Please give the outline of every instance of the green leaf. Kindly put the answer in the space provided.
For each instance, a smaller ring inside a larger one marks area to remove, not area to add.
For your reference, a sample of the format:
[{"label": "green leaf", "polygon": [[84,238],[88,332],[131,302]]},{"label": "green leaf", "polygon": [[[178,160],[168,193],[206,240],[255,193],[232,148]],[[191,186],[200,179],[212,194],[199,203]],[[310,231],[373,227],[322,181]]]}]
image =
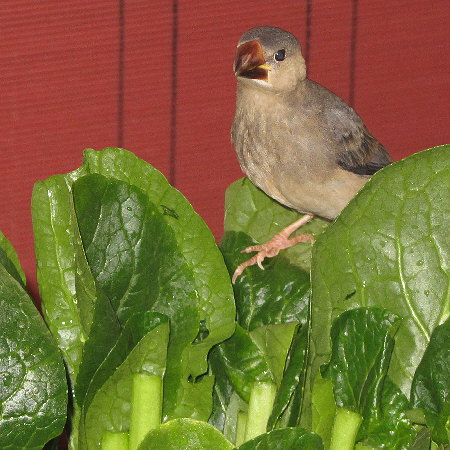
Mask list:
[{"label": "green leaf", "polygon": [[66,419],[67,397],[67,386],[64,366],[58,349],[31,299],[24,290],[22,278],[19,282],[4,266],[0,265],[0,380],[0,448],[8,449],[16,448],[39,449],[47,442],[62,432]]},{"label": "green leaf", "polygon": [[398,328],[399,318],[393,314],[377,308],[360,308],[344,312],[332,322],[331,337],[332,346],[330,362],[321,367],[321,375],[333,382],[334,395],[337,406],[357,412],[363,415],[364,411],[379,408],[383,383],[388,367],[394,344],[393,336]]},{"label": "green leaf", "polygon": [[90,149],[86,150],[84,156],[84,163],[89,173],[98,173],[124,181],[144,191],[151,202],[158,206],[168,227],[171,229],[184,257],[194,273],[194,280],[198,294],[199,308],[209,331],[207,338],[191,350],[196,352],[198,357],[189,360],[191,375],[196,376],[206,372],[207,367],[206,356],[212,345],[221,341],[232,334],[235,322],[231,320],[235,314],[232,287],[224,266],[222,257],[215,243],[214,237],[204,222],[181,193],[171,187],[162,174],[147,163],[126,150],[114,148],[107,148],[100,152]]},{"label": "green leaf", "polygon": [[[89,353],[94,356],[90,363],[83,362],[83,377],[78,380],[85,388],[102,353],[109,349],[107,345],[98,349],[95,357],[95,333],[100,331],[95,325],[96,304],[101,296],[111,299],[112,310],[116,312],[121,324],[136,310],[151,307],[154,301],[155,310],[165,313],[170,306],[163,300],[171,289],[158,289],[171,279],[172,293],[180,305],[184,301],[176,295],[190,291],[190,300],[185,299],[184,316],[179,308],[179,318],[191,325],[175,325],[183,339],[172,340],[170,353],[180,357],[175,365],[175,356],[170,358],[165,387],[176,384],[179,388],[167,390],[165,398],[165,418],[190,415],[207,419],[211,406],[211,400],[207,393],[211,388],[212,380],[204,375],[207,370],[206,356],[211,346],[229,336],[234,328],[235,310],[230,280],[212,235],[202,220],[183,196],[169,185],[161,173],[124,149],[108,149],[98,152],[90,149],[85,152],[84,164],[81,168],[64,176],[57,176],[36,184],[33,196],[33,218],[38,266],[38,277],[44,312],[50,327],[65,355],[72,381],[77,380],[80,366]],[[118,204],[103,202],[101,182],[97,182],[99,197],[90,197],[88,185],[79,199],[77,215],[73,212],[72,184],[84,175],[96,173],[123,183],[120,188],[104,184],[104,194],[116,190]],[[125,209],[130,206],[124,196],[128,192],[139,209],[145,196],[144,223],[149,223],[150,219],[145,214],[151,214],[155,221],[151,229],[158,232],[159,240],[153,242],[152,253],[145,256],[143,250],[150,239],[144,239],[140,248],[129,246],[138,233],[133,220],[139,218]],[[158,273],[166,278],[145,280],[145,272],[157,266],[158,261],[163,261],[167,245],[176,251],[176,259],[168,262]],[[128,217],[132,220],[121,224],[122,235],[132,240],[119,243],[113,236],[114,227],[119,219]],[[179,263],[187,269],[182,271],[184,279],[178,286],[176,282]],[[130,278],[133,269],[126,265],[138,255],[135,277]],[[104,212],[118,213],[110,223],[101,213],[102,207]],[[101,226],[103,235],[91,235],[94,227]],[[79,245],[78,229],[79,225],[86,250]],[[150,295],[146,300],[139,290],[145,282],[149,283],[142,289]],[[108,263],[108,272],[101,272],[100,261]],[[104,247],[109,237],[116,246]],[[117,245],[123,245],[126,251],[123,255]],[[142,267],[144,260],[152,265],[147,268]],[[128,279],[130,290],[124,291]],[[109,343],[109,348],[115,343],[115,337]],[[173,342],[179,342],[176,350]]]},{"label": "green leaf", "polygon": [[[300,322],[305,323],[307,319],[309,303],[309,275],[304,271],[291,263],[284,257],[276,257],[271,260],[264,271],[257,266],[249,267],[236,281],[234,288],[237,312],[237,321],[244,328],[250,330],[266,325],[283,324],[287,322]],[[240,253],[242,249],[255,244],[244,232],[229,232],[225,233],[220,245],[228,269],[231,275],[240,263],[248,259],[248,255]]]},{"label": "green leaf", "polygon": [[412,425],[406,413],[410,407],[408,400],[395,384],[387,376],[384,381],[380,406],[379,410],[367,411],[365,420],[364,420],[359,433],[359,438],[365,446],[377,448],[404,449],[409,449],[417,435],[417,431]]},{"label": "green leaf", "polygon": [[[253,240],[258,243],[266,242],[275,234],[299,218],[300,214],[276,202],[252,184],[248,178],[242,178],[229,186],[226,192],[225,201],[225,213],[224,226],[225,232],[232,231],[245,233]],[[284,250],[281,254],[294,264],[308,272],[310,268],[311,252],[311,243],[303,243]],[[315,217],[311,222],[301,227],[299,231],[294,234],[311,233],[315,236],[319,235],[328,225],[328,221]]]},{"label": "green leaf", "polygon": [[414,441],[408,450],[430,450],[431,446],[430,448],[431,442],[430,431],[427,427],[423,427],[417,434]]},{"label": "green leaf", "polygon": [[324,448],[321,440],[319,436],[309,431],[299,427],[294,428],[286,428],[274,430],[259,436],[245,443],[239,447],[239,450],[295,450],[299,449],[306,450],[320,450]]},{"label": "green leaf", "polygon": [[312,277],[312,381],[320,365],[328,359],[331,350],[328,336],[332,320],[345,310],[365,306],[375,306],[388,309],[404,319],[396,336],[396,344],[389,368],[389,376],[405,395],[409,395],[412,377],[429,341],[433,329],[450,315],[449,277],[450,237],[448,230],[448,218],[450,214],[450,144],[421,152],[388,166],[375,174],[362,190],[349,204],[332,225],[318,238],[313,250]]},{"label": "green leaf", "polygon": [[160,315],[148,312],[146,313],[139,313],[129,319],[117,343],[96,373],[93,379],[84,405],[80,435],[80,443],[88,448],[94,448],[100,444],[102,436],[105,431],[120,432],[128,431],[130,423],[130,410],[133,374],[140,373],[162,377],[165,371],[167,346],[169,337],[169,328],[167,319]]},{"label": "green leaf", "polygon": [[303,393],[307,366],[308,336],[309,327],[297,325],[292,340],[286,360],[283,375],[276,396],[272,412],[268,422],[268,429],[271,430],[275,428],[298,426],[303,402]]},{"label": "green leaf", "polygon": [[[197,295],[191,269],[181,254],[174,235],[166,225],[162,215],[141,190],[127,183],[95,174],[79,178],[73,186],[75,208],[86,257],[96,285],[106,299],[99,298],[100,309],[112,318],[105,324],[101,315],[94,319],[92,328],[94,336],[87,341],[76,387],[77,396],[83,400],[82,393],[86,391],[88,381],[108,350],[108,338],[112,346],[120,328],[112,335],[113,317],[123,324],[135,312],[151,310],[166,314],[171,320],[171,335],[164,387],[165,391],[164,400],[166,410],[176,405],[179,388],[185,390],[182,381],[190,376],[189,372],[183,372],[184,360],[198,332],[200,320],[197,304]],[[87,366],[87,374],[80,381],[81,369]],[[98,348],[100,342],[105,342],[100,352]]]},{"label": "green leaf", "polygon": [[37,182],[34,187],[32,198],[32,214],[37,265],[37,277],[44,318],[50,330],[63,354],[73,386],[77,375],[81,357],[83,344],[87,338],[82,329],[80,314],[77,305],[77,298],[75,286],[76,271],[75,254],[72,231],[76,225],[72,222],[74,215],[70,187],[73,178],[83,173],[79,171],[73,174],[65,175],[56,175],[44,181]]},{"label": "green leaf", "polygon": [[[137,346],[145,343],[144,338],[150,341],[149,348],[144,347],[139,355],[132,362],[137,369],[142,364],[142,371],[152,375],[163,376],[165,371],[168,336],[169,331],[168,326],[168,318],[162,314],[146,311],[134,315],[126,322],[118,339],[114,346],[96,371],[89,385],[86,397],[83,404],[84,409],[88,408],[94,395],[99,389],[114,373],[117,368],[126,360],[129,355]],[[162,324],[166,325],[151,337],[146,337],[149,333]],[[151,353],[150,347],[154,352],[155,343],[152,339],[160,339],[155,342],[162,347],[156,349],[155,354]],[[130,360],[127,364],[131,364]]]},{"label": "green leaf", "polygon": [[235,447],[217,430],[211,425],[207,423],[190,419],[176,419],[163,424],[160,428],[150,431],[138,448],[140,450],[177,450],[181,449],[188,450],[230,450]]},{"label": "green leaf", "polygon": [[260,381],[265,382],[274,382],[274,377],[270,370],[269,364],[264,354],[253,340],[249,332],[237,325],[233,336],[214,348],[212,352],[217,352],[218,356],[222,362],[226,374],[237,393],[247,402],[249,401],[251,389],[254,382]]},{"label": "green leaf", "polygon": [[24,286],[26,285],[26,280],[24,272],[20,264],[18,256],[14,248],[1,231],[0,232],[0,262],[10,274],[14,278],[20,283]]},{"label": "green leaf", "polygon": [[449,442],[446,426],[450,416],[450,319],[447,319],[443,324],[436,327],[433,332],[429,343],[418,366],[412,383],[411,392],[411,401],[414,408],[421,408],[424,412],[427,426],[432,429],[432,439],[439,444],[448,444]]},{"label": "green leaf", "polygon": [[243,412],[247,412],[248,408],[247,404],[236,392],[226,373],[220,354],[215,346],[210,353],[209,358],[210,370],[214,377],[213,403],[212,412],[209,421],[214,427],[223,432],[224,436],[232,442],[236,442],[236,437],[238,422],[238,415]]},{"label": "green leaf", "polygon": [[250,335],[252,339],[263,353],[268,364],[270,371],[273,375],[275,383],[279,386],[283,377],[287,355],[297,327],[298,323],[294,322],[289,322],[275,325],[269,325],[257,328],[250,332]]},{"label": "green leaf", "polygon": [[[330,362],[321,368],[322,376],[332,381],[335,401],[338,407],[359,413],[364,419],[359,430],[357,439],[367,445],[376,447],[381,446],[396,449],[408,448],[414,438],[416,433],[407,419],[405,413],[409,406],[407,399],[395,385],[386,376],[394,344],[393,337],[399,325],[399,318],[390,312],[377,308],[359,308],[344,312],[334,320],[331,330],[332,349]],[[321,405],[325,410],[329,405]],[[329,438],[324,435],[324,440]]]}]

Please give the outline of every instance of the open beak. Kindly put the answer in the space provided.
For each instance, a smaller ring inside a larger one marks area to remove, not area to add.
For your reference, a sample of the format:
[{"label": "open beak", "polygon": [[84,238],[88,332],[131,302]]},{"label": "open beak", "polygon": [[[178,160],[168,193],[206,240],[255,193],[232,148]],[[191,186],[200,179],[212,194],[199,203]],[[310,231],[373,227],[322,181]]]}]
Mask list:
[{"label": "open beak", "polygon": [[271,66],[266,63],[261,45],[258,40],[252,40],[238,46],[234,64],[234,71],[236,76],[259,80],[268,81],[268,71],[271,70]]}]

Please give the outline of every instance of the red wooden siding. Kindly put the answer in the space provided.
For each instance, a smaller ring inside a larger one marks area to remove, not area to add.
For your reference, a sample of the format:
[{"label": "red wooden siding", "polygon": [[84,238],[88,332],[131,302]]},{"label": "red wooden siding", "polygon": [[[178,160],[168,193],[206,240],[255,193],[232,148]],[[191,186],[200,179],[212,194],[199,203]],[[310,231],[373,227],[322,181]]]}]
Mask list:
[{"label": "red wooden siding", "polygon": [[298,36],[308,54],[310,76],[353,103],[371,130],[386,146],[396,159],[434,145],[450,142],[449,33],[450,9],[447,1],[395,0],[390,2],[330,1],[306,0],[302,2],[270,1],[169,0],[97,1],[16,0],[0,2],[0,228],[18,250],[32,289],[36,293],[30,202],[34,182],[56,173],[63,173],[80,166],[83,148],[90,147],[123,146],[151,163],[168,176],[193,204],[219,239],[222,231],[224,191],[229,183],[242,176],[229,141],[229,131],[234,109],[235,80],[231,70],[236,42],[246,29],[259,25],[275,25],[288,29]]}]

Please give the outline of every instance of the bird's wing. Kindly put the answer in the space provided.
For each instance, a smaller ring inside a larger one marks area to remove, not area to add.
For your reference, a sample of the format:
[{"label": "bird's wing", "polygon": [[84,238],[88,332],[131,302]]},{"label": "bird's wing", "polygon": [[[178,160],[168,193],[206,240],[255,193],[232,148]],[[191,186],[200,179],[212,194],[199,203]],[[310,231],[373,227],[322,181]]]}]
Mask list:
[{"label": "bird's wing", "polygon": [[328,129],[332,131],[333,138],[338,145],[336,146],[337,150],[334,156],[338,165],[345,170],[361,175],[371,175],[383,167],[391,163],[392,161],[387,151],[370,133],[354,110],[349,107],[342,102],[337,109],[334,107],[326,109],[325,114]]}]

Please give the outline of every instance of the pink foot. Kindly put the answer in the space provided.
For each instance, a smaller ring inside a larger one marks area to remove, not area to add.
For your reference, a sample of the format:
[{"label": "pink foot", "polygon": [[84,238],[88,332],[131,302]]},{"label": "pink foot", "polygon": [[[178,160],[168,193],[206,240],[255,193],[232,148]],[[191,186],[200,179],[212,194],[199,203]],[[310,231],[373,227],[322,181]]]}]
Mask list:
[{"label": "pink foot", "polygon": [[262,262],[267,257],[273,257],[277,255],[280,250],[288,248],[300,242],[314,241],[314,237],[310,234],[302,234],[289,239],[289,237],[293,232],[311,220],[314,216],[310,214],[306,214],[281,231],[273,236],[269,241],[263,244],[248,247],[242,251],[243,253],[258,252],[257,254],[237,267],[233,275],[232,280],[233,284],[246,268],[255,264],[257,264],[263,270]]}]

